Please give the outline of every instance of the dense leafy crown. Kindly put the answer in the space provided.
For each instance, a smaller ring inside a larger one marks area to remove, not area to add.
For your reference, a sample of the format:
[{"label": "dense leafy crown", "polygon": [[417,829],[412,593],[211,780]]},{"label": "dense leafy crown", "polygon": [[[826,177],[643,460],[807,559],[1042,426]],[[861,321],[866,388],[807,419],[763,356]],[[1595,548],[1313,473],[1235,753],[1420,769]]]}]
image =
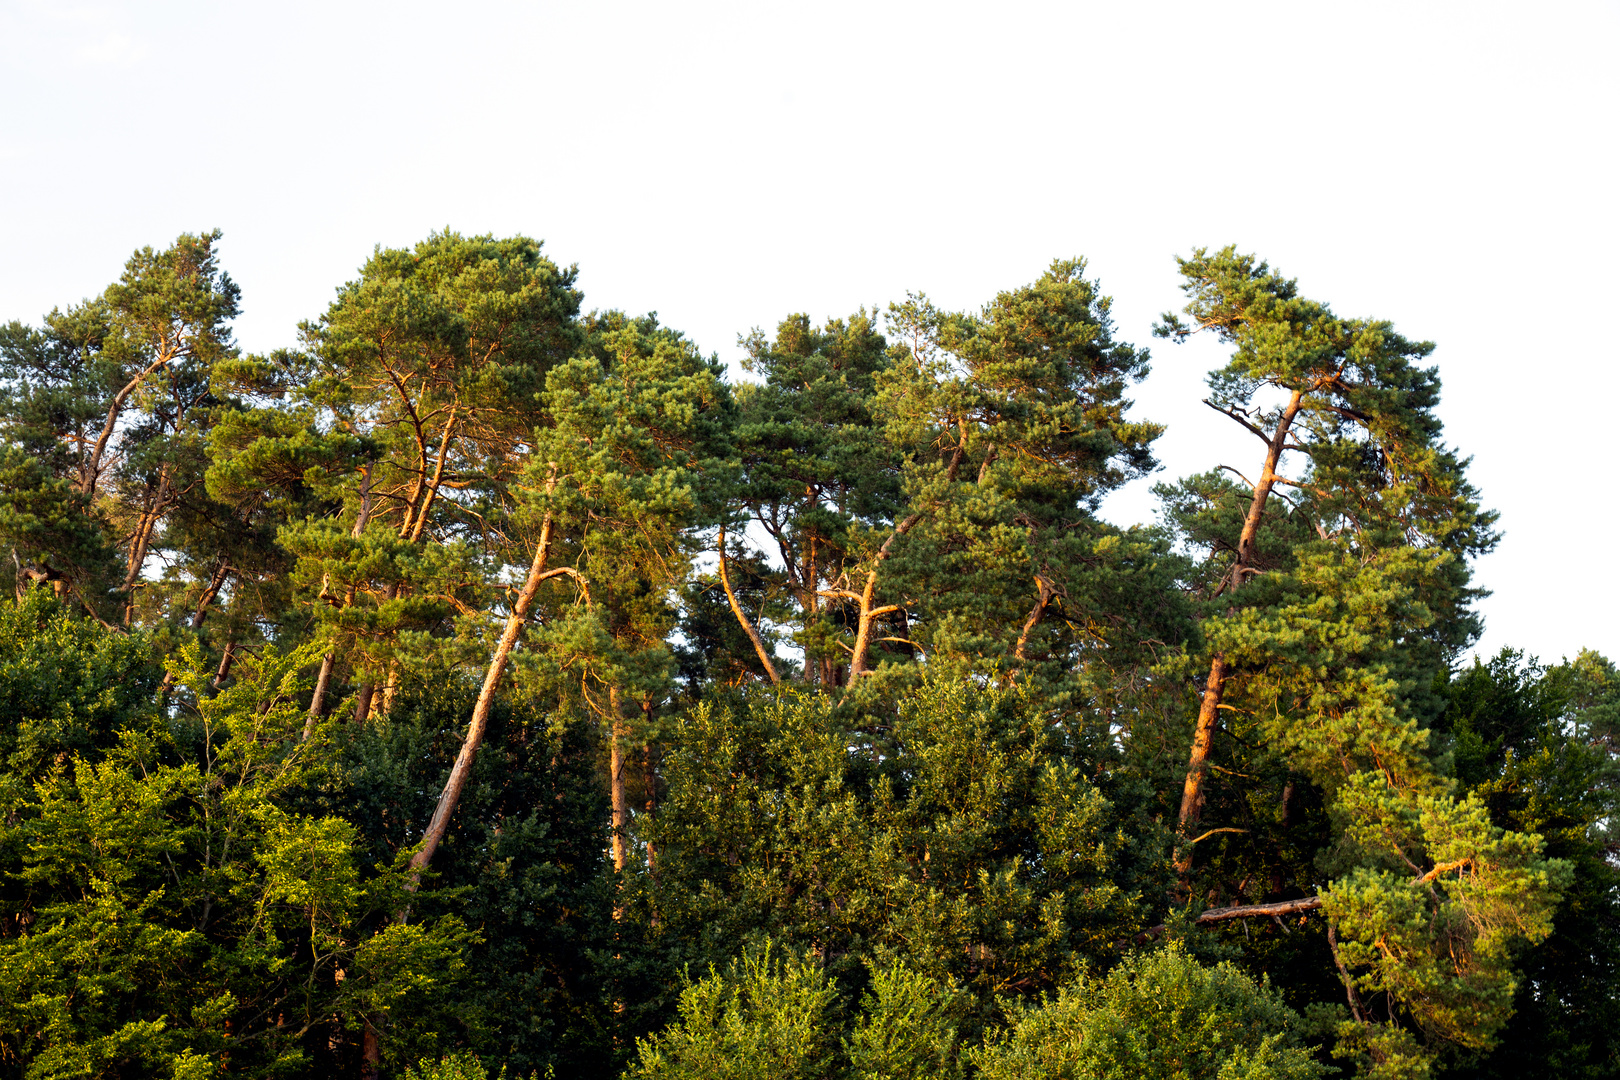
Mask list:
[{"label": "dense leafy crown", "polygon": [[741,375],[652,315],[586,310],[579,277],[531,240],[444,232],[410,248],[378,249],[287,349],[243,356],[229,326],[243,303],[212,231],[139,252],[102,295],[0,331],[0,549],[16,578],[0,608],[0,1077],[636,1077],[999,1078],[1613,1075],[1620,1064],[1620,880],[1616,880],[1620,674],[1595,651],[1554,666],[1512,652],[1464,663],[1479,628],[1470,563],[1495,543],[1494,520],[1441,429],[1433,348],[1376,319],[1345,318],[1252,255],[1199,249],[1180,263],[1188,304],[1157,327],[1172,342],[1207,330],[1229,350],[1205,402],[1246,432],[1253,454],[1159,486],[1161,521],[1123,528],[1098,516],[1108,495],[1154,471],[1158,426],[1132,406],[1150,355],[1120,338],[1110,299],[1074,258],[970,311],[943,310],[924,296],[818,323],[802,312],[744,336]]}]

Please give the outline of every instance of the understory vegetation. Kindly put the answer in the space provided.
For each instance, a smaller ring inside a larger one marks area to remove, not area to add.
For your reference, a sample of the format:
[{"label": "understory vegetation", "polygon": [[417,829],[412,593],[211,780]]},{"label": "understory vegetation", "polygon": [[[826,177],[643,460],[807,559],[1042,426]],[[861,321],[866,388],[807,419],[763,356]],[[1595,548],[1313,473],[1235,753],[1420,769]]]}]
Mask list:
[{"label": "understory vegetation", "polygon": [[230,332],[242,297],[219,263],[217,231],[138,252],[101,296],[0,330],[0,549],[16,575],[0,606],[0,1077],[246,1077],[1013,1078],[1605,1077],[1620,1074],[1619,671],[1595,651],[1550,665],[1511,649],[1480,660],[1472,561],[1498,542],[1494,519],[1441,430],[1432,348],[1375,319],[1343,317],[1258,259],[1229,248],[1180,259],[1185,304],[1154,329],[1169,344],[1213,334],[1229,361],[1189,388],[1249,439],[1249,456],[1158,484],[1159,519],[1123,528],[1098,516],[1106,495],[1154,471],[1159,426],[1131,412],[1150,354],[1119,339],[1102,286],[1073,258],[967,312],[941,310],[923,296],[819,324],[800,313],[748,335],[741,377],[651,315],[586,310],[576,277],[529,239],[434,234],[411,250],[379,249],[286,350],[245,356]]}]

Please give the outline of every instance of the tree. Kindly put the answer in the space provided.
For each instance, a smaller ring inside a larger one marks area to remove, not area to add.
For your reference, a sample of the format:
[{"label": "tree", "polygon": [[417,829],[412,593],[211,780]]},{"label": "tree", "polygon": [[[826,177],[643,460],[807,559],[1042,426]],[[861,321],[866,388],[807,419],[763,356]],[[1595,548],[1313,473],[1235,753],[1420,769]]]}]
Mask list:
[{"label": "tree", "polygon": [[[537,597],[543,607],[542,626],[531,637],[531,671],[548,697],[601,719],[606,733],[615,869],[625,868],[630,817],[625,772],[627,751],[648,740],[650,719],[669,690],[673,664],[666,638],[676,621],[671,600],[688,567],[687,529],[706,523],[699,476],[703,467],[712,466],[730,402],[714,358],[705,358],[679,334],[660,327],[652,316],[634,320],[614,311],[590,318],[586,348],[548,374],[543,400],[547,423],[534,430],[514,524],[534,537],[529,569],[489,663],[466,737],[413,866],[428,865],[471,769],[499,683]],[[639,725],[627,715],[631,702],[641,706]]]},{"label": "tree", "polygon": [[1514,1014],[1501,1029],[1494,1052],[1459,1063],[1446,1074],[1464,1077],[1518,1076],[1544,1068],[1562,1076],[1610,1076],[1620,1058],[1620,997],[1613,968],[1620,934],[1620,896],[1609,831],[1615,810],[1614,757],[1601,735],[1619,685],[1612,664],[1594,652],[1584,651],[1573,661],[1549,668],[1506,648],[1487,662],[1479,660],[1455,673],[1446,687],[1447,706],[1436,729],[1451,743],[1458,783],[1481,800],[1496,827],[1543,836],[1547,855],[1569,861],[1574,876],[1553,916],[1552,934],[1516,958],[1520,976],[1512,1004]]},{"label": "tree", "polygon": [[1048,721],[1040,699],[1017,690],[977,689],[947,674],[924,681],[881,723],[843,711],[830,696],[787,690],[703,703],[679,720],[662,764],[666,793],[647,834],[659,849],[658,873],[643,894],[650,940],[666,964],[720,962],[753,934],[769,934],[785,946],[822,955],[840,980],[867,959],[891,950],[917,972],[973,994],[980,1026],[996,1012],[996,994],[1030,994],[1061,984],[1086,957],[1102,958],[1151,922],[1164,887],[1164,836],[1128,802],[1139,793],[1122,784],[1116,805],[1089,778],[1102,772],[1082,731]]},{"label": "tree", "polygon": [[[35,753],[13,754],[3,779],[4,826],[0,828],[8,928],[0,946],[0,1061],[30,1075],[110,1075],[161,1070],[201,1076],[222,1065],[246,1075],[280,1075],[303,1061],[314,1031],[326,1037],[332,1023],[357,1025],[409,995],[430,1032],[439,1024],[433,997],[452,986],[470,936],[454,916],[407,928],[376,919],[399,892],[398,872],[368,873],[357,858],[354,827],[340,817],[299,808],[300,793],[320,783],[322,738],[304,740],[296,673],[307,658],[268,651],[240,665],[242,676],[220,694],[210,694],[211,664],[185,670],[197,711],[172,723],[152,705],[155,672],[144,639],[76,621],[38,589],[20,605],[5,605],[0,617],[17,648],[9,682],[33,684],[8,719]],[[91,738],[62,738],[62,706],[88,696]],[[30,724],[26,711],[42,705],[48,715]]]},{"label": "tree", "polygon": [[[1087,592],[1080,579],[1094,558],[1098,530],[1090,514],[1106,492],[1152,466],[1149,447],[1160,428],[1126,419],[1125,389],[1147,372],[1147,353],[1113,339],[1109,300],[1084,275],[1085,262],[1077,259],[1057,262],[1031,286],[1001,294],[978,315],[942,313],[920,296],[891,310],[891,332],[901,340],[895,359],[879,379],[876,413],[885,425],[885,436],[904,456],[905,514],[856,538],[830,595],[852,604],[855,626],[850,651],[851,678],[874,669],[868,659],[880,635],[896,638],[903,650],[981,658],[1026,668],[1036,651],[1048,656],[1054,628],[1073,629],[1084,637],[1091,612],[1075,611],[1062,622],[1044,619],[1068,591]],[[896,634],[878,634],[878,620],[897,619]],[[1016,617],[1020,629],[1009,643],[1002,629]]]},{"label": "tree", "polygon": [[[496,698],[482,747],[430,867],[408,901],[412,924],[453,916],[481,932],[457,954],[465,968],[454,1016],[442,1019],[439,1048],[465,1047],[489,1062],[505,1062],[512,1075],[612,1075],[629,1045],[616,1045],[602,954],[611,949],[613,890],[606,831],[608,800],[597,769],[601,743],[596,725],[581,720],[559,725],[544,701],[509,691]],[[318,804],[353,823],[363,864],[397,865],[417,849],[445,775],[459,756],[463,726],[480,691],[473,672],[444,666],[436,677],[403,689],[390,714],[362,725],[344,724],[334,734],[334,772]],[[387,1033],[399,1061],[435,1049],[417,1033],[417,1003],[406,1001],[389,1014]]]},{"label": "tree", "polygon": [[[1124,538],[1092,517],[1104,494],[1154,466],[1149,447],[1162,428],[1126,418],[1128,387],[1148,373],[1148,353],[1114,339],[1110,300],[1085,276],[1085,260],[1059,260],[1034,284],[1000,294],[977,315],[941,313],[920,296],[894,309],[890,318],[907,356],[890,367],[879,393],[888,437],[907,453],[906,487],[911,511],[867,558],[863,596],[877,585],[883,560],[894,559],[894,591],[915,598],[912,634],[926,654],[971,657],[1030,673],[1045,659],[1068,672],[1111,636],[1105,626],[1114,611],[1098,610],[1096,579],[1149,552],[1138,550],[1122,560],[1107,553]],[[1141,549],[1142,537],[1131,537],[1125,546]]]},{"label": "tree", "polygon": [[[201,487],[202,458],[197,435],[209,402],[209,378],[214,365],[236,355],[229,323],[239,312],[240,289],[219,266],[215,245],[222,235],[218,230],[198,235],[184,234],[162,253],[146,247],[133,254],[119,280],[98,297],[64,312],[53,310],[39,331],[12,322],[0,336],[0,376],[6,384],[5,438],[39,463],[31,486],[8,486],[14,558],[30,557],[29,577],[60,582],[95,614],[107,608],[105,592],[115,591],[126,625],[133,617],[136,592],[158,527],[187,486]],[[81,530],[52,529],[45,523],[66,515],[87,517],[103,533],[99,545]],[[106,546],[124,550],[121,580],[107,581]],[[60,508],[40,516],[41,499]]]},{"label": "tree", "polygon": [[[1333,846],[1315,861],[1335,879],[1315,896],[1287,904],[1294,912],[1318,906],[1328,915],[1327,942],[1352,1013],[1342,1052],[1364,1051],[1370,1075],[1406,1075],[1426,1069],[1450,1048],[1481,1051],[1510,1013],[1515,948],[1542,940],[1570,867],[1542,854],[1541,838],[1494,827],[1476,800],[1451,797],[1427,728],[1443,704],[1434,692],[1452,654],[1477,632],[1466,562],[1496,540],[1458,459],[1440,440],[1437,375],[1417,364],[1433,347],[1401,338],[1386,322],[1341,319],[1263,264],[1230,249],[1181,260],[1192,326],[1168,314],[1160,332],[1177,338],[1207,328],[1235,346],[1231,362],[1210,377],[1211,405],[1263,441],[1262,468],[1239,486],[1212,473],[1161,490],[1184,537],[1208,554],[1192,585],[1203,599],[1203,692],[1179,809],[1178,872],[1191,892],[1199,844],[1217,837],[1223,846],[1204,860],[1204,878],[1241,895],[1272,861],[1272,885],[1290,888],[1275,861],[1296,822],[1289,804],[1303,783],[1320,799],[1315,844]],[[1234,750],[1222,771],[1227,822],[1199,834],[1216,736],[1224,730]],[[1267,789],[1280,790],[1280,810],[1255,812]],[[1305,465],[1292,476],[1282,467],[1289,453]],[[1382,995],[1384,1016],[1373,1014],[1368,995]]]},{"label": "tree", "polygon": [[1318,1077],[1328,1074],[1301,1037],[1305,1025],[1270,986],[1257,983],[1228,962],[1205,968],[1177,946],[1127,959],[1103,977],[1081,977],[1038,1006],[1019,1009],[1007,1031],[971,1056],[984,1080],[1067,1080],[1071,1078],[1208,1078],[1259,1080]]},{"label": "tree", "polygon": [[[1066,673],[1099,649],[1117,612],[1101,604],[1117,571],[1165,561],[1167,553],[1144,535],[1121,536],[1092,517],[1103,494],[1149,468],[1157,426],[1125,419],[1127,387],[1147,374],[1147,353],[1114,339],[1109,302],[1078,259],[1056,262],[1036,283],[1000,294],[978,314],[941,312],[920,295],[889,310],[889,346],[864,311],[814,331],[803,314],[783,320],[773,341],[757,331],[748,339],[749,367],[766,381],[743,392],[737,440],[745,478],[736,501],[772,536],[783,565],[777,576],[793,604],[771,608],[776,618],[797,620],[808,682],[847,686],[879,668],[884,657],[902,666],[925,656],[965,657],[985,666]],[[736,603],[731,604],[763,669],[769,649]]]},{"label": "tree", "polygon": [[975,1076],[1314,1076],[1335,1056],[1370,1077],[1613,1072],[1620,675],[1596,652],[1550,668],[1511,652],[1467,667],[1457,659],[1479,631],[1469,562],[1494,542],[1493,523],[1439,426],[1431,348],[1376,320],[1343,318],[1249,255],[1200,251],[1182,262],[1190,304],[1159,329],[1173,339],[1209,329],[1233,350],[1210,380],[1209,404],[1261,441],[1257,462],[1164,484],[1162,524],[1121,528],[1098,518],[1103,498],[1151,469],[1158,427],[1131,412],[1148,353],[1119,340],[1109,300],[1073,259],[971,311],[944,311],[923,298],[817,325],[801,314],[743,339],[754,380],[728,386],[721,363],[651,315],[582,311],[576,276],[530,240],[444,233],[406,249],[378,249],[292,349],[242,357],[229,338],[239,296],[216,262],[217,234],[138,254],[103,296],[0,334],[0,542],[12,546],[17,599],[0,603],[0,1075],[331,1075],[801,1075],[853,1080]]},{"label": "tree", "polygon": [[[1413,726],[1386,713],[1425,707],[1421,695],[1448,654],[1477,634],[1477,621],[1469,612],[1468,559],[1491,548],[1493,514],[1481,511],[1458,458],[1439,442],[1438,375],[1417,365],[1434,347],[1400,337],[1386,321],[1338,319],[1327,306],[1300,296],[1296,284],[1230,247],[1212,256],[1202,249],[1180,262],[1191,325],[1167,312],[1157,333],[1178,340],[1207,329],[1235,347],[1230,363],[1210,376],[1210,405],[1262,440],[1265,455],[1252,481],[1233,469],[1250,494],[1235,537],[1222,516],[1234,493],[1211,476],[1163,490],[1191,540],[1210,552],[1213,573],[1201,582],[1212,605],[1225,600],[1227,610],[1209,620],[1210,659],[1178,821],[1184,836],[1195,827],[1218,714],[1236,670],[1221,635],[1226,626],[1256,625],[1266,608],[1286,605],[1293,597],[1253,585],[1291,570],[1306,588],[1347,590],[1346,600],[1390,585],[1401,590],[1408,612],[1381,604],[1397,620],[1369,642],[1381,655],[1362,661],[1363,678],[1344,670],[1335,677],[1388,702],[1384,709],[1351,706],[1328,685],[1308,688],[1314,697],[1313,740],[1341,747],[1341,776],[1372,755],[1388,775],[1422,769]],[[1281,552],[1265,553],[1262,530],[1277,518],[1287,519]],[[1376,664],[1406,684],[1383,691],[1365,684]],[[1298,494],[1286,514],[1267,510],[1279,485]],[[1281,471],[1290,452],[1305,457],[1307,472],[1293,479]],[[1259,668],[1270,654],[1262,646],[1248,666]],[[1356,573],[1356,562],[1375,568],[1372,575]],[[1180,856],[1190,866],[1190,842]]]},{"label": "tree", "polygon": [[342,515],[286,527],[281,542],[300,559],[295,575],[311,594],[332,646],[317,682],[324,689],[340,659],[358,668],[357,720],[370,714],[379,677],[386,711],[413,656],[410,641],[445,637],[448,617],[481,607],[469,594],[485,586],[475,564],[492,528],[489,509],[516,475],[539,415],[536,399],[549,369],[572,352],[577,339],[575,273],[542,256],[540,243],[521,237],[502,240],[445,233],[432,236],[412,249],[378,249],[320,320],[302,327],[307,352],[281,361],[296,368],[294,402],[304,423],[282,455],[263,454],[267,464],[297,456],[302,444],[347,439]]},{"label": "tree", "polygon": [[[742,342],[749,353],[743,367],[763,380],[737,387],[739,413],[733,437],[742,466],[725,527],[738,536],[745,515],[757,521],[774,543],[782,568],[762,578],[769,612],[782,622],[799,624],[793,636],[804,651],[803,680],[831,688],[846,680],[847,660],[837,643],[847,621],[846,604],[822,591],[839,572],[853,532],[876,527],[901,517],[900,454],[885,438],[874,411],[877,380],[891,362],[886,339],[875,328],[874,317],[863,309],[844,320],[830,320],[819,330],[801,313],[782,320],[772,340],[756,329]],[[769,655],[772,649],[757,637],[756,619],[743,613],[724,581],[732,614],[747,633],[751,652]],[[718,546],[728,564],[738,558],[725,550],[723,533]]]}]

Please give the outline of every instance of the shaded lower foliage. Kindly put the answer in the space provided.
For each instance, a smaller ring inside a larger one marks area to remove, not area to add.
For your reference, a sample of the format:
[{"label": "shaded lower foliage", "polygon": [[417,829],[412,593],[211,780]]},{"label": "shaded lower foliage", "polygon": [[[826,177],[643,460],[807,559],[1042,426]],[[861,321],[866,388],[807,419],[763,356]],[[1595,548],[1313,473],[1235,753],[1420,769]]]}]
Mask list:
[{"label": "shaded lower foliage", "polygon": [[[432,869],[431,889],[410,903],[412,920],[453,912],[480,938],[461,954],[468,973],[449,1039],[486,1059],[506,1062],[516,1076],[554,1068],[558,1075],[604,1074],[624,1051],[615,1049],[616,1027],[599,955],[610,950],[614,886],[604,847],[607,806],[597,772],[599,739],[593,726],[576,723],[553,727],[543,712],[518,700],[503,698],[494,711],[487,740]],[[345,808],[373,858],[387,863],[409,852],[420,835],[459,747],[459,736],[477,689],[449,678],[396,704],[389,717],[344,734],[337,786],[320,797]]]},{"label": "shaded lower foliage", "polygon": [[867,959],[880,954],[902,955],[921,974],[960,985],[976,1003],[966,1027],[970,1035],[999,1015],[1001,998],[1033,995],[1056,986],[1090,959],[1116,955],[1118,944],[1154,921],[1167,893],[1165,836],[1131,802],[1132,790],[1109,778],[1073,719],[1049,714],[1027,695],[944,679],[927,681],[911,698],[880,716],[842,710],[827,696],[789,692],[718,700],[701,705],[682,718],[662,767],[667,788],[656,819],[641,830],[658,855],[636,901],[648,948],[668,966],[722,962],[743,942],[764,935],[825,958],[831,975],[852,987],[864,985]]},{"label": "shaded lower foliage", "polygon": [[1483,800],[1497,826],[1542,835],[1548,855],[1568,861],[1575,875],[1554,915],[1552,935],[1518,956],[1519,982],[1510,1017],[1490,1054],[1458,1063],[1448,1075],[1472,1078],[1504,1078],[1538,1074],[1594,1078],[1620,1075],[1620,873],[1610,832],[1620,801],[1611,751],[1620,704],[1620,680],[1612,664],[1592,652],[1551,668],[1506,648],[1496,656],[1463,669],[1446,688],[1449,706],[1440,725],[1455,750],[1457,778]]}]

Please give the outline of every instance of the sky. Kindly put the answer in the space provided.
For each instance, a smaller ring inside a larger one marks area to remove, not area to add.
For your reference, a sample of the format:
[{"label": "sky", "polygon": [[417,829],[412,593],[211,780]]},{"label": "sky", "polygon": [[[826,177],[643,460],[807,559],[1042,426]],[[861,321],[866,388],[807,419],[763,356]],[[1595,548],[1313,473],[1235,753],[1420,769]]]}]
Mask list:
[{"label": "sky", "polygon": [[[1118,338],[1154,347],[1153,374],[1135,391],[1136,415],[1166,423],[1160,480],[1225,464],[1254,468],[1252,438],[1201,404],[1204,373],[1224,362],[1216,342],[1172,346],[1149,337],[1157,314],[1180,305],[1175,255],[1231,243],[1260,255],[1342,315],[1387,318],[1407,337],[1436,341],[1448,441],[1473,458],[1471,477],[1501,518],[1502,543],[1476,565],[1487,625],[1482,653],[1510,645],[1554,662],[1586,646],[1620,657],[1620,578],[1609,564],[1620,520],[1613,439],[1620,382],[1614,319],[1620,3],[857,3],[306,3],[249,4],[0,0],[0,318],[28,321],[104,289],[136,247],[168,245],[180,232],[222,228],[221,261],[244,290],[236,337],[249,352],[293,344],[298,321],[318,316],[376,245],[409,246],[437,229],[539,237],[554,260],[578,265],[588,307],[650,311],[734,365],[738,335],[802,310],[818,321],[924,292],[945,308],[971,308],[1037,277],[1054,258],[1083,255],[1113,302]],[[1122,525],[1154,518],[1150,479],[1112,495],[1103,513]]]}]

